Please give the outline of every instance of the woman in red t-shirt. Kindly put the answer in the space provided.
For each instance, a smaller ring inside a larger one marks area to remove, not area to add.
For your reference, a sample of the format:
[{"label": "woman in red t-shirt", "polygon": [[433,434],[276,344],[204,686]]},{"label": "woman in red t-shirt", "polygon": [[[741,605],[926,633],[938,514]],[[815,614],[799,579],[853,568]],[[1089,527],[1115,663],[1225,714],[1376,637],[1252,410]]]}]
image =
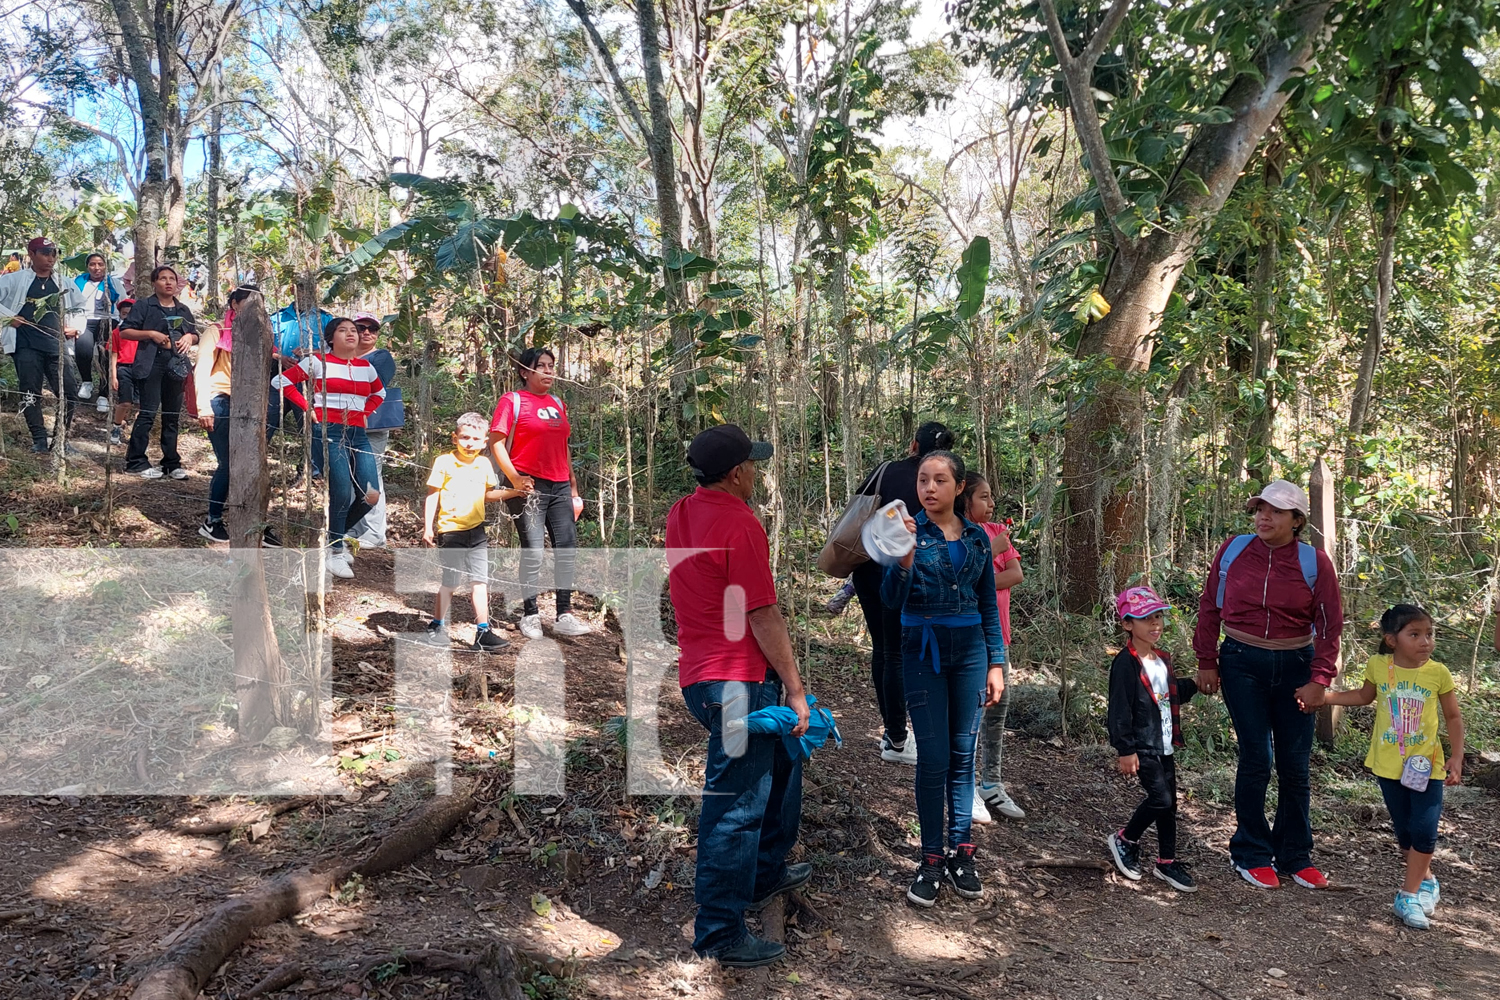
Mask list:
[{"label": "woman in red t-shirt", "polygon": [[524,388],[504,394],[496,404],[489,435],[493,456],[499,468],[515,487],[528,491],[525,496],[505,501],[518,527],[522,551],[521,572],[523,612],[520,630],[526,638],[542,637],[537,595],[546,537],[550,536],[555,562],[556,608],[555,633],[574,637],[591,631],[571,613],[571,593],[576,544],[577,490],[569,456],[570,426],[565,405],[551,391],[556,378],[556,355],[546,347],[531,347],[521,355],[518,365]]}]

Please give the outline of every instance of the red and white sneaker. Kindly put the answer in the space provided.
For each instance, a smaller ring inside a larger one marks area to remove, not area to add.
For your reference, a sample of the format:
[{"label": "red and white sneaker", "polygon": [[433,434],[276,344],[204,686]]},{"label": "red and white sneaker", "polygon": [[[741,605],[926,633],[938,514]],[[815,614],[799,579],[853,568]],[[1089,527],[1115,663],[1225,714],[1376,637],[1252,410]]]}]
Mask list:
[{"label": "red and white sneaker", "polygon": [[1328,888],[1329,884],[1328,879],[1315,867],[1309,866],[1300,870],[1292,875],[1294,882],[1302,887],[1315,890]]},{"label": "red and white sneaker", "polygon": [[1247,869],[1235,864],[1233,866],[1243,879],[1256,888],[1272,890],[1280,888],[1280,881],[1274,868],[1267,866]]}]

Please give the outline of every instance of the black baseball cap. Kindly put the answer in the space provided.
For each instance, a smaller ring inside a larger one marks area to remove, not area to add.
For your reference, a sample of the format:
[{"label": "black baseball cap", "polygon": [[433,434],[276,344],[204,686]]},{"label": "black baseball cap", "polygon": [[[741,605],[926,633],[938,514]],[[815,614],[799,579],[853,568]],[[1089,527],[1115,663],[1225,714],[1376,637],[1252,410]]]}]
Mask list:
[{"label": "black baseball cap", "polygon": [[697,476],[708,479],[720,477],[747,460],[762,461],[772,457],[774,447],[766,442],[753,442],[741,428],[732,423],[708,429],[695,436],[687,450],[688,462]]}]

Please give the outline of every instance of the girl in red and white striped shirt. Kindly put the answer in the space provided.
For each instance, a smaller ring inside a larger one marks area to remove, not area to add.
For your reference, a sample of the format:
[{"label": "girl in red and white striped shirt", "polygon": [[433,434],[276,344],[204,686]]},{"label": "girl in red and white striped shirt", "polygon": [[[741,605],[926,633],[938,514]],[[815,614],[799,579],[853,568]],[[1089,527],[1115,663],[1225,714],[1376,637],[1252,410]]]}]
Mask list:
[{"label": "girl in red and white striped shirt", "polygon": [[359,345],[358,330],[350,318],[334,318],[323,329],[328,351],[308,356],[271,380],[273,392],[285,388],[285,397],[307,412],[310,405],[298,385],[309,381],[312,388],[312,447],[325,456],[328,485],[328,535],[333,548],[326,565],[335,577],[353,578],[352,556],[346,545],[345,528],[358,523],[379,499],[379,472],[365,432],[366,419],[384,402],[385,389],[372,364],[357,356]]}]

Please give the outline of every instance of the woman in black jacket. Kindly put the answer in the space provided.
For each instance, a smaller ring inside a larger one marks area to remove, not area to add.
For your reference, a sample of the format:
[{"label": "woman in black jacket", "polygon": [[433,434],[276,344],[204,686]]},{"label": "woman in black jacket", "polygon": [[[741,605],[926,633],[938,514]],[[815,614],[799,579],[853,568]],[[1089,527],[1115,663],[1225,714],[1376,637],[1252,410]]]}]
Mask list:
[{"label": "woman in black jacket", "polygon": [[1177,786],[1174,747],[1183,745],[1178,707],[1192,698],[1198,690],[1195,680],[1175,677],[1170,656],[1156,647],[1164,627],[1166,605],[1149,587],[1141,586],[1124,591],[1117,597],[1117,611],[1129,640],[1111,664],[1107,724],[1111,744],[1118,752],[1118,769],[1123,775],[1137,774],[1146,795],[1127,824],[1107,836],[1106,845],[1119,872],[1130,880],[1141,879],[1139,838],[1153,822],[1157,827],[1158,857],[1152,874],[1181,891],[1192,892],[1197,888],[1182,862],[1176,859]]},{"label": "woman in black jacket", "polygon": [[[884,607],[879,596],[883,569],[872,560],[861,564],[852,572],[852,580],[871,640],[871,678],[884,728],[881,744],[881,759],[915,766],[917,760],[915,740],[909,737],[904,683],[902,673],[900,611]],[[911,517],[923,509],[916,488],[918,469],[921,459],[934,450],[949,450],[954,442],[953,433],[940,422],[930,421],[919,426],[905,459],[883,463],[870,473],[856,490],[856,495],[877,495],[882,505],[901,498]]]}]

